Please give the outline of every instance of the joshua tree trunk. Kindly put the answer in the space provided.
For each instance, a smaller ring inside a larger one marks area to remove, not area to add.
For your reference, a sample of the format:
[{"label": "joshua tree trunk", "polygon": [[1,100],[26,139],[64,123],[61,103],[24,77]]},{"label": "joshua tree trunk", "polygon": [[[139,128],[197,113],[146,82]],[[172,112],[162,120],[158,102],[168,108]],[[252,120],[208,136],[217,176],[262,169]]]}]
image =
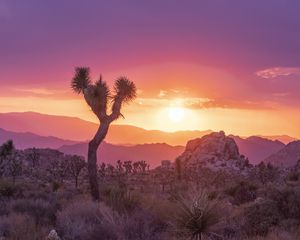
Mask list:
[{"label": "joshua tree trunk", "polygon": [[99,146],[104,139],[108,131],[109,125],[109,123],[101,123],[99,128],[98,129],[96,134],[93,139],[89,142],[88,149],[88,165],[89,179],[91,190],[91,194],[94,200],[99,200],[100,196],[99,195],[99,191],[97,175],[97,150]]},{"label": "joshua tree trunk", "polygon": [[78,176],[76,176],[75,179],[75,188],[78,189]]},{"label": "joshua tree trunk", "polygon": [[[100,74],[100,79],[94,83],[91,81],[89,68],[83,67],[77,67],[75,70],[75,74],[71,82],[71,86],[74,91],[79,94],[83,94],[86,102],[91,108],[92,112],[97,116],[100,122],[100,125],[94,138],[89,142],[88,149],[88,165],[89,179],[91,190],[91,194],[94,200],[99,200],[99,193],[97,177],[97,149],[107,134],[110,123],[123,116],[121,113],[122,104],[126,103],[132,100],[136,97],[136,87],[134,83],[125,77],[119,77],[114,84],[114,90],[112,93]],[[110,114],[107,113],[107,108],[110,107]]]}]

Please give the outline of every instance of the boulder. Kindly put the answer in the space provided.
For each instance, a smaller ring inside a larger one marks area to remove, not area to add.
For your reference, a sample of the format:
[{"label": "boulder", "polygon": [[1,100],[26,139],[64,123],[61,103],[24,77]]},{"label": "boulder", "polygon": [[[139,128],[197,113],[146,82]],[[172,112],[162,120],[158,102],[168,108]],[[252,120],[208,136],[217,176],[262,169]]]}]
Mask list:
[{"label": "boulder", "polygon": [[238,147],[233,138],[226,136],[223,131],[219,132],[214,132],[197,139],[191,140],[187,143],[186,147],[184,152],[179,158],[184,165],[200,165],[204,167],[207,167],[213,170],[223,169],[236,170],[241,170],[250,164],[247,162],[249,161],[240,155]]}]

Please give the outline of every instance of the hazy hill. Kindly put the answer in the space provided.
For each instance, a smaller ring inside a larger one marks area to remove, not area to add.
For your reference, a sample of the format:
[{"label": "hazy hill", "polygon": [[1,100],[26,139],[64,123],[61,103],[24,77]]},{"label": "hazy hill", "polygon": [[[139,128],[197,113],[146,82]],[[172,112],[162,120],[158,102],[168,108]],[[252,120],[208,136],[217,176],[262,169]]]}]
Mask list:
[{"label": "hazy hill", "polygon": [[[0,113],[0,127],[10,131],[21,132],[30,132],[44,136],[55,136],[59,138],[77,141],[85,141],[91,138],[97,130],[97,124],[77,118],[71,117],[49,115],[30,112],[25,112],[23,113]],[[210,130],[206,131],[180,131],[171,133],[155,130],[149,130],[127,125],[112,125],[106,138],[107,142],[115,144],[133,144],[156,143],[166,143],[172,145],[185,145],[187,141],[194,138],[203,136],[211,132]]]},{"label": "hazy hill", "polygon": [[287,144],[294,141],[298,140],[299,139],[286,135],[276,135],[272,136],[257,136],[259,137],[266,138],[274,141],[277,140],[285,144]]},{"label": "hazy hill", "polygon": [[[129,146],[113,145],[105,142],[100,145],[98,152],[98,161],[108,163],[115,164],[119,160],[125,161],[128,160],[136,161],[143,160],[147,161],[151,167],[155,167],[161,164],[161,160],[173,160],[183,152],[184,147],[180,146],[171,146],[167,144],[158,143],[154,144],[142,144],[133,146]],[[78,144],[62,146],[59,150],[65,153],[70,154],[74,154],[81,155],[86,157],[88,148],[87,143],[78,143]]]},{"label": "hazy hill", "polygon": [[43,148],[58,148],[63,145],[70,144],[74,144],[77,142],[68,140],[60,139],[56,137],[50,137],[52,136],[47,137],[41,136],[31,133],[27,132],[23,133],[18,133],[5,130],[0,128],[0,144],[10,139],[13,140],[15,146],[19,149],[23,149],[32,147]]},{"label": "hazy hill", "polygon": [[295,141],[288,144],[282,149],[276,153],[272,154],[272,155],[265,159],[265,162],[269,162],[277,166],[291,167],[296,165],[297,163],[300,159],[300,141]]},{"label": "hazy hill", "polygon": [[265,138],[259,137],[254,136],[246,138],[245,139],[238,136],[234,136],[230,135],[235,141],[239,148],[240,153],[248,157],[250,162],[253,164],[255,164],[259,163],[272,154],[277,152],[286,146],[285,145],[285,144],[277,140],[273,141]]},{"label": "hazy hill", "polygon": [[[144,144],[129,146],[114,145],[103,142],[98,151],[98,157],[99,161],[114,164],[118,160],[130,160],[134,161],[145,160],[153,167],[159,165],[162,160],[173,160],[184,151],[184,147],[178,146],[171,146],[163,143],[149,144]],[[17,149],[23,149],[35,147],[38,148],[47,148],[58,149],[64,153],[81,155],[86,157],[87,153],[87,143],[80,143],[73,141],[65,140],[50,136],[46,137],[31,133],[18,133],[4,130],[0,128],[0,144],[1,144],[10,139],[12,139]]]}]

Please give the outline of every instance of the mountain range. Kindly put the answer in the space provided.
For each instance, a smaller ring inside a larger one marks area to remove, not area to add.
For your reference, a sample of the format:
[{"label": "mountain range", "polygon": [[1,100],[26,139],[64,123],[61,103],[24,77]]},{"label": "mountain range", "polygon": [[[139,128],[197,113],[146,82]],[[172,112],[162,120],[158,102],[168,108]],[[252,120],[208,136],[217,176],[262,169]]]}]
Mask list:
[{"label": "mountain range", "polygon": [[277,152],[285,147],[285,144],[277,140],[270,140],[265,138],[254,136],[253,136],[246,138],[242,138],[238,136],[229,135],[232,139],[233,138],[238,146],[240,153],[244,155],[248,158],[252,164],[257,164],[259,163],[272,154],[276,152]]},{"label": "mountain range", "polygon": [[[31,147],[44,148],[54,148],[66,153],[75,154],[86,156],[87,148],[87,140],[92,137],[97,128],[97,124],[72,117],[54,116],[31,112],[24,113],[0,113],[0,131],[0,144],[9,139],[13,139],[17,148],[22,149]],[[173,160],[183,152],[185,143],[191,139],[200,138],[212,132],[211,130],[203,131],[192,131],[166,132],[155,130],[149,130],[127,125],[112,125],[105,141],[100,147],[98,155],[101,161],[113,163],[119,160],[145,160],[150,162],[151,166],[155,166],[165,159]],[[244,138],[238,136],[230,135],[238,145],[240,153],[248,157],[251,163],[256,164],[285,148],[285,144],[281,141],[269,139],[276,139],[276,136],[269,136],[268,139],[263,137],[255,136]],[[282,137],[287,142],[295,138],[287,136],[278,136],[278,138]]]},{"label": "mountain range", "polygon": [[[170,160],[172,161],[184,151],[184,146],[171,146],[167,144],[163,143],[145,144],[140,144],[132,146],[115,145],[104,142],[100,146],[97,153],[97,157],[99,162],[109,163],[114,165],[118,161],[116,160],[129,161],[127,160],[136,161],[145,160],[149,164],[151,168],[156,167],[160,165],[162,160]],[[87,157],[88,143],[79,143],[72,145],[64,145],[57,150],[69,154],[74,154],[81,155]]]},{"label": "mountain range", "polygon": [[[0,113],[0,128],[11,131],[18,132],[29,132],[43,136],[54,136],[58,138],[83,142],[92,138],[98,126],[97,124],[74,117],[59,116],[36,113],[37,112],[19,112],[17,113]],[[117,144],[130,144],[132,145],[148,143],[166,143],[170,145],[180,145],[184,146],[190,139],[199,138],[212,132],[211,130],[199,131],[187,131],[167,132],[156,130],[150,130],[128,125],[111,125],[106,140],[108,143]],[[286,143],[297,140],[295,138],[283,135],[284,136],[267,136],[269,137],[260,136],[260,137],[274,140],[278,140],[286,144]]]},{"label": "mountain range", "polygon": [[282,149],[265,159],[265,162],[269,162],[273,164],[274,165],[284,167],[291,167],[295,166],[299,161],[300,163],[300,141],[298,140],[299,141],[295,141],[288,144]]},{"label": "mountain range", "polygon": [[44,136],[39,136],[39,135],[28,132],[19,133],[5,130],[1,128],[0,129],[0,144],[1,144],[8,140],[13,140],[14,144],[17,149],[24,149],[33,147],[40,148],[51,148],[56,149],[62,146],[63,145],[71,145],[77,143],[76,141],[66,140],[51,136],[46,137]]},{"label": "mountain range", "polygon": [[[31,132],[43,136],[53,136],[64,139],[69,139],[75,141],[86,141],[92,138],[98,128],[97,124],[74,117],[70,117],[50,115],[43,114],[32,112],[26,112],[22,113],[0,113],[0,127],[9,131],[22,132]],[[106,141],[113,144],[132,144],[157,143],[166,143],[172,145],[185,145],[189,139],[205,135],[211,132],[211,130],[203,131],[189,131],[167,132],[156,130],[147,130],[138,127],[127,125],[111,125],[107,136]]]}]

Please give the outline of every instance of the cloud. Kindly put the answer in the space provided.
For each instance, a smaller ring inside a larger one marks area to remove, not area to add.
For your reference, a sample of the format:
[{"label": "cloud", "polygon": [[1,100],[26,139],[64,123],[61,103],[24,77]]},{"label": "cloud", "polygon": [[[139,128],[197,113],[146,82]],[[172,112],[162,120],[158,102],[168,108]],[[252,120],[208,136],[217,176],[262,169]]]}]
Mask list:
[{"label": "cloud", "polygon": [[164,108],[173,107],[183,107],[187,109],[195,110],[208,109],[224,108],[233,109],[272,109],[274,106],[274,102],[269,101],[251,101],[247,100],[243,101],[239,101],[231,99],[217,99],[201,98],[193,97],[191,98],[188,97],[184,98],[178,98],[174,99],[162,98],[137,98],[136,103],[139,107],[146,108],[155,108],[160,107]]},{"label": "cloud", "polygon": [[33,87],[3,87],[0,91],[0,95],[3,97],[13,97],[11,98],[18,97],[33,97],[43,99],[54,99],[58,100],[71,99],[75,99],[76,95],[72,93],[73,92],[69,89],[62,89],[64,90],[58,89],[45,88]]},{"label": "cloud", "polygon": [[205,109],[218,108],[239,109],[268,109],[272,108],[272,103],[268,102],[254,101],[244,100],[244,101],[229,99],[201,99],[197,100],[195,99],[192,101],[189,100],[185,101],[185,106],[186,108],[195,109]]},{"label": "cloud", "polygon": [[256,75],[262,78],[268,79],[273,78],[275,78],[281,76],[298,75],[300,75],[300,67],[273,67],[275,68],[270,68],[266,69],[256,72]]},{"label": "cloud", "polygon": [[167,91],[163,90],[160,90],[158,96],[159,97],[165,97],[167,95]]}]

